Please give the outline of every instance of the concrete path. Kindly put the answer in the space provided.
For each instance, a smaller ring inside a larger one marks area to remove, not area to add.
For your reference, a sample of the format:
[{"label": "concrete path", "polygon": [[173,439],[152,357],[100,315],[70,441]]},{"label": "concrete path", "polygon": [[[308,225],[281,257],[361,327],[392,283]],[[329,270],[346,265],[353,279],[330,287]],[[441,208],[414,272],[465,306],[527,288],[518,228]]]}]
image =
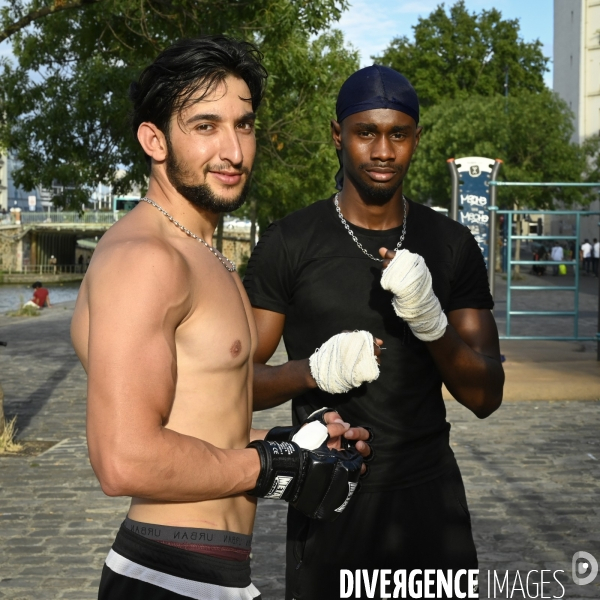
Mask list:
[{"label": "concrete path", "polygon": [[[0,457],[0,599],[29,600],[69,598],[83,600],[95,598],[101,566],[127,508],[127,500],[104,497],[88,463],[85,439],[85,376],[69,344],[70,308],[58,306],[37,318],[18,320],[0,317],[0,338],[9,342],[8,348],[0,348],[0,376],[6,395],[6,412],[17,417],[22,440],[52,440],[60,442],[40,457]],[[546,401],[529,394],[529,402],[508,401],[490,418],[481,422],[452,400],[447,403],[453,446],[464,475],[480,559],[482,598],[487,598],[487,571],[497,569],[501,579],[508,570],[510,586],[517,586],[512,598],[524,598],[515,579],[517,570],[524,581],[528,571],[545,569],[565,571],[557,575],[566,589],[565,598],[600,598],[600,576],[589,586],[574,586],[571,577],[571,558],[576,551],[585,550],[600,560],[600,402],[592,400]],[[254,580],[266,600],[282,600],[284,583],[285,503],[264,500],[259,506],[255,532],[253,563]],[[533,353],[522,346],[502,347],[507,357],[506,367],[534,372],[520,360],[527,358],[547,374],[543,381],[554,376],[555,367],[545,368],[544,345]],[[567,344],[553,348],[549,356],[558,357],[564,377],[579,378],[580,356],[592,356],[593,347],[577,353]],[[254,415],[257,428],[290,422],[288,405]],[[545,587],[545,596],[562,594],[557,582]],[[530,596],[533,596],[535,576],[530,577]],[[540,380],[531,385],[540,388]],[[275,358],[284,360],[283,352]]]},{"label": "concrete path", "polygon": [[[506,400],[600,400],[600,362],[598,362],[597,342],[586,342],[501,340],[501,351],[506,359],[504,366],[506,377],[504,396]],[[574,309],[574,293],[563,291],[542,291],[521,290],[513,292],[512,310],[525,310],[548,311],[553,310],[568,311]],[[570,317],[552,317],[514,316],[512,320],[511,333],[518,336],[573,336],[574,320]],[[581,275],[579,302],[579,336],[584,337],[594,337],[598,331],[599,283],[596,277]],[[506,279],[499,273],[496,277],[494,313],[501,336],[506,334]],[[535,276],[524,272],[518,285],[539,286],[574,285],[574,277]],[[445,397],[450,400],[450,396],[446,391]]]}]

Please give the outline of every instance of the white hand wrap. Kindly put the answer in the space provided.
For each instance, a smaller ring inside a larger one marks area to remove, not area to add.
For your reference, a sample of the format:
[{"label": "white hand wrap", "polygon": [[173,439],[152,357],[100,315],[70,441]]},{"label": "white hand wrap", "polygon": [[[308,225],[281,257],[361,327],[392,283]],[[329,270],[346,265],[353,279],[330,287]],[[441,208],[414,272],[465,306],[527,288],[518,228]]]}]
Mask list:
[{"label": "white hand wrap", "polygon": [[433,291],[431,275],[422,256],[403,249],[396,252],[395,256],[383,273],[380,286],[394,294],[392,304],[397,315],[407,323],[416,337],[423,341],[435,341],[444,335],[448,322],[438,299]]},{"label": "white hand wrap", "polygon": [[341,333],[332,337],[313,353],[309,359],[310,371],[318,386],[321,390],[334,394],[347,392],[365,382],[371,382],[379,377],[379,368],[374,352],[374,340],[372,334],[366,331],[351,332]]}]

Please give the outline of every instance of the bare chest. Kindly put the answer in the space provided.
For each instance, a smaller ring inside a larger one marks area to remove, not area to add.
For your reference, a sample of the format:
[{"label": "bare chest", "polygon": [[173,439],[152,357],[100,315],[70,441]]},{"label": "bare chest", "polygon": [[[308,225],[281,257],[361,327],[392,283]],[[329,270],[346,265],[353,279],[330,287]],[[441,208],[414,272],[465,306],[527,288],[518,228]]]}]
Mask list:
[{"label": "bare chest", "polygon": [[177,329],[176,338],[178,371],[182,367],[211,372],[235,371],[245,366],[251,361],[256,344],[256,331],[249,302],[238,275],[229,273],[217,260],[213,259],[214,264],[204,264],[192,269],[192,275],[190,279],[190,311]]}]

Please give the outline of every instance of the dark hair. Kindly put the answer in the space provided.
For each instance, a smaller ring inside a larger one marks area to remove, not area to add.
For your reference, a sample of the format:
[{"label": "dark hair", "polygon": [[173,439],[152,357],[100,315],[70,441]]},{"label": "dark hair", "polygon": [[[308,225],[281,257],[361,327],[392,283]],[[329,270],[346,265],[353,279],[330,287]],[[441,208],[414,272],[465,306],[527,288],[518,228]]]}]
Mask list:
[{"label": "dark hair", "polygon": [[[253,44],[218,35],[189,39],[181,39],[162,52],[151,65],[142,72],[138,80],[130,85],[129,96],[133,104],[131,125],[135,137],[141,122],[152,122],[168,137],[170,120],[173,114],[179,113],[196,101],[201,100],[230,74],[243,79],[250,91],[253,110],[256,111],[263,97],[267,75],[265,68],[261,65],[262,55]],[[203,91],[200,97],[195,97],[199,90]]]},{"label": "dark hair", "polygon": [[42,283],[39,281],[37,281],[32,284],[32,288],[40,288],[42,287]]}]

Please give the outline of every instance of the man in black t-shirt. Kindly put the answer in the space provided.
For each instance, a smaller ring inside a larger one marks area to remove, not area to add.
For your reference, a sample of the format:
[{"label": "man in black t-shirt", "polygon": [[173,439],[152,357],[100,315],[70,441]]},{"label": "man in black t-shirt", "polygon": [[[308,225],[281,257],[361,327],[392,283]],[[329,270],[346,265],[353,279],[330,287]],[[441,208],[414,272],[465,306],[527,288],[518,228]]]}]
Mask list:
[{"label": "man in black t-shirt", "polygon": [[[372,430],[370,469],[349,508],[333,523],[312,522],[291,508],[288,514],[286,600],[332,600],[348,590],[350,576],[357,596],[362,584],[355,571],[366,569],[370,585],[375,569],[406,570],[407,575],[415,569],[478,569],[463,483],[449,441],[449,429],[441,388],[443,382],[456,399],[482,419],[500,406],[504,378],[485,265],[477,244],[467,228],[403,196],[402,183],[421,135],[417,96],[407,80],[396,71],[374,65],[352,75],[341,88],[331,130],[342,166],[342,192],[290,215],[268,227],[251,257],[244,281],[258,325],[259,343],[255,356],[254,409],[266,409],[293,398],[293,420],[298,423],[320,406],[334,406],[346,421],[367,426]],[[369,347],[366,360],[380,354],[380,376],[345,377],[340,366],[347,350],[338,334],[344,331],[367,331],[383,349]],[[276,367],[265,366],[283,336],[290,362]],[[378,581],[374,597],[385,597],[396,585],[383,588]],[[466,574],[459,577],[459,589],[473,593]]]}]

